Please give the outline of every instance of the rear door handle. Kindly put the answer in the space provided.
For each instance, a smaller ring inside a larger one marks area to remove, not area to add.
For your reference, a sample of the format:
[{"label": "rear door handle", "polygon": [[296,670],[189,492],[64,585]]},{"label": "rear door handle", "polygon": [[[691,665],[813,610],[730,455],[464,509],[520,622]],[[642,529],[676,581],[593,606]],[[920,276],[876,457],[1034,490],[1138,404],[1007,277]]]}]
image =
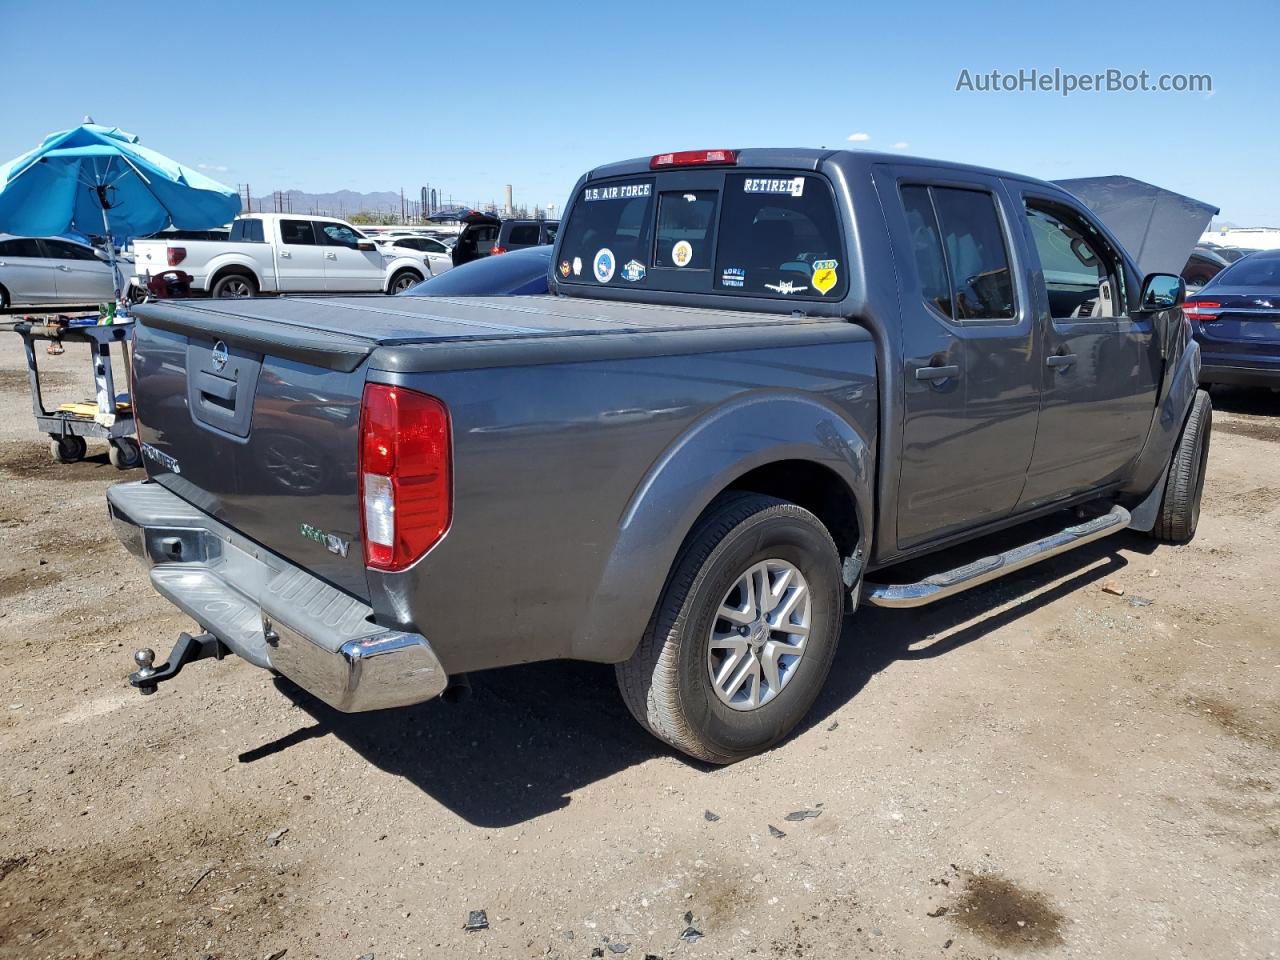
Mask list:
[{"label": "rear door handle", "polygon": [[324,255],[326,259],[336,260],[336,254],[331,252],[326,252]]},{"label": "rear door handle", "polygon": [[1077,359],[1077,355],[1073,354],[1055,354],[1046,358],[1046,365],[1050,367],[1058,367],[1065,368],[1069,367],[1075,363]]},{"label": "rear door handle", "polygon": [[292,256],[291,252],[283,249],[280,253],[281,258],[291,258]]},{"label": "rear door handle", "polygon": [[947,365],[945,366],[924,366],[916,368],[914,375],[917,380],[926,381],[939,381],[958,377],[960,373],[960,367],[956,365]]}]

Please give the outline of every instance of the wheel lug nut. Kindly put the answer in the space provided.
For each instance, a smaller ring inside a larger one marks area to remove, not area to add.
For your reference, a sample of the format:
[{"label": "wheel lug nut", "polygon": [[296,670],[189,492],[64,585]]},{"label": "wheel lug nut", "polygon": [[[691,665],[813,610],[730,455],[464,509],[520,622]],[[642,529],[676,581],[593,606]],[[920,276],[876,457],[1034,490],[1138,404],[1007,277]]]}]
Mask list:
[{"label": "wheel lug nut", "polygon": [[750,632],[749,627],[743,625],[738,627],[738,631],[739,635],[746,637]]}]

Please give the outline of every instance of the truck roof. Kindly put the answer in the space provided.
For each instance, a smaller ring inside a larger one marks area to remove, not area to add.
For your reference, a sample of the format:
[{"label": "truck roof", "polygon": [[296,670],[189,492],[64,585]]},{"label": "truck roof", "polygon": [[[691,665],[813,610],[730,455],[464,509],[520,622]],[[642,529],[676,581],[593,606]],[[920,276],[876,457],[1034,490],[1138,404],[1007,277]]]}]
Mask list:
[{"label": "truck roof", "polygon": [[[815,148],[744,148],[737,150],[737,167],[753,167],[816,170],[825,162],[831,161],[848,170],[852,170],[880,163],[907,165],[938,166],[981,173],[986,175],[1037,183],[1057,193],[1062,189],[1046,181],[1021,174],[981,166],[900,154],[861,150],[835,150]],[[603,165],[593,169],[586,174],[586,180],[651,173],[651,157],[645,156]]]}]

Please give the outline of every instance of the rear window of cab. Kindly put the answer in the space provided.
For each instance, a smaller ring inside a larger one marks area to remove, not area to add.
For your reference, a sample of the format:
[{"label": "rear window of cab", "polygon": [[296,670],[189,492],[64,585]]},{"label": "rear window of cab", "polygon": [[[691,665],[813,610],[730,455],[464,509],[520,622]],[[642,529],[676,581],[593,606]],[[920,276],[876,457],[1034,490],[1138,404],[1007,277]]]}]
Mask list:
[{"label": "rear window of cab", "polygon": [[842,238],[833,190],[825,178],[812,173],[704,172],[694,176],[667,173],[591,183],[583,187],[564,226],[556,271],[561,283],[800,300],[839,300],[847,290]]}]

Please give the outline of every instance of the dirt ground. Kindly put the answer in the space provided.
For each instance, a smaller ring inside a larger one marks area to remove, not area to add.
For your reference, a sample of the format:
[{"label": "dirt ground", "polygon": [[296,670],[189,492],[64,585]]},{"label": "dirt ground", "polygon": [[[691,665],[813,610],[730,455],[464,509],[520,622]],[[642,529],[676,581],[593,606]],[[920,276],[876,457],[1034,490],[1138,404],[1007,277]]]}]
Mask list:
[{"label": "dirt ground", "polygon": [[[848,621],[829,687],[797,735],[767,755],[721,770],[686,761],[647,736],[627,716],[607,666],[550,663],[478,675],[470,701],[345,717],[241,661],[200,662],[148,699],[126,686],[132,650],[153,645],[163,658],[178,632],[194,626],[150,590],[145,574],[112,539],[103,492],[120,478],[97,446],[84,464],[55,466],[31,421],[18,337],[0,332],[0,799],[0,958],[442,958],[748,958],[943,957],[1266,958],[1280,949],[1280,394],[1220,392],[1200,535],[1178,549],[1125,533],[921,612],[863,610]],[[47,362],[59,400],[88,395],[83,347]],[[464,931],[469,911],[484,909],[489,928]]]}]

